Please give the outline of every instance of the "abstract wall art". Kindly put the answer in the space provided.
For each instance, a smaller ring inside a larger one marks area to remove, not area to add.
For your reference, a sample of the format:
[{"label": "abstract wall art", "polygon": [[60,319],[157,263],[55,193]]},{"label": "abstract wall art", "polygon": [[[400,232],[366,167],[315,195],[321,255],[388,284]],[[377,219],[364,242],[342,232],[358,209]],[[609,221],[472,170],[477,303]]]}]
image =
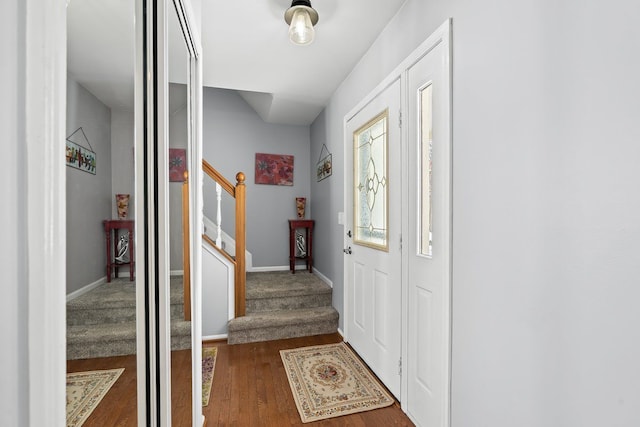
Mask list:
[{"label": "abstract wall art", "polygon": [[186,156],[186,149],[170,148],[169,151],[169,182],[184,182],[184,173],[186,170],[186,165],[187,161]]},{"label": "abstract wall art", "polygon": [[293,186],[294,161],[294,156],[290,155],[272,154],[256,153],[255,158],[255,184],[261,184],[274,185]]}]

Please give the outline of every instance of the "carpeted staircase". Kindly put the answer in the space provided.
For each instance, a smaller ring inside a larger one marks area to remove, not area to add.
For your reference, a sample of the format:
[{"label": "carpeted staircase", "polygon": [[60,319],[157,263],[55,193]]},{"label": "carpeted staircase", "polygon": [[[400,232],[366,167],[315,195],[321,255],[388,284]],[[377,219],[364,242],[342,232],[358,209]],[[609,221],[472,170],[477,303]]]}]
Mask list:
[{"label": "carpeted staircase", "polygon": [[[136,319],[135,282],[130,282],[127,278],[114,279],[111,283],[105,283],[93,290],[67,303],[67,360],[136,354]],[[171,337],[172,350],[188,349],[191,345],[191,323],[183,319],[183,289],[181,276],[171,277]]]},{"label": "carpeted staircase", "polygon": [[246,316],[230,320],[228,326],[228,344],[236,344],[332,333],[338,332],[338,313],[332,306],[332,289],[315,275],[304,271],[297,271],[295,275],[287,271],[247,273],[246,290]]}]

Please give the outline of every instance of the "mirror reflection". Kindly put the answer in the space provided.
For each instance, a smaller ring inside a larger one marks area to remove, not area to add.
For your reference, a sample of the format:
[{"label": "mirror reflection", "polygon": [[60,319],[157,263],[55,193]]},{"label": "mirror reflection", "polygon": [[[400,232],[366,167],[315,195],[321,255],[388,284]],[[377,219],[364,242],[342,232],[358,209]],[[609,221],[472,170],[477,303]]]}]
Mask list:
[{"label": "mirror reflection", "polygon": [[67,142],[66,161],[67,265],[67,425],[137,425],[136,350],[136,320],[134,215],[135,190],[134,183],[134,2],[122,0],[106,2],[98,0],[68,1],[67,12],[67,87],[66,130]]},{"label": "mirror reflection", "polygon": [[169,71],[168,102],[169,184],[170,271],[171,303],[171,364],[172,368],[171,399],[172,426],[190,426],[192,417],[192,361],[191,342],[192,336],[191,311],[191,295],[189,283],[189,235],[188,158],[189,136],[188,71],[188,54],[175,9],[171,4],[168,17]]}]

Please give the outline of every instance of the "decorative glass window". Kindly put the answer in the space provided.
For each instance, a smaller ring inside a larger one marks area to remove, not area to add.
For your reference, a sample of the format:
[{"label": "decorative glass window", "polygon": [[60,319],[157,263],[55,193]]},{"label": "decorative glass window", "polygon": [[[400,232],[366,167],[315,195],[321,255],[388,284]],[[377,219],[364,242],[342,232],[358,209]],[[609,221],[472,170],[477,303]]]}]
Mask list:
[{"label": "decorative glass window", "polygon": [[354,243],[382,250],[388,251],[388,111],[386,110],[354,132]]},{"label": "decorative glass window", "polygon": [[433,146],[432,142],[433,124],[432,110],[433,94],[433,88],[431,82],[428,85],[419,90],[420,126],[419,132],[420,172],[419,196],[420,206],[420,213],[419,240],[418,238],[420,254],[430,257],[432,256],[433,243],[432,192],[432,154]]}]

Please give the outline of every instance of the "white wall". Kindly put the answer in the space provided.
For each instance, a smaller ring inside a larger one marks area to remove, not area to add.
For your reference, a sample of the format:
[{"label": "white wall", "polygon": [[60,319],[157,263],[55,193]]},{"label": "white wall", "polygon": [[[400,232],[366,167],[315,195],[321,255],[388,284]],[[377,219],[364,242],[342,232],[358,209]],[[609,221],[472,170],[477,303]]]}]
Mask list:
[{"label": "white wall", "polygon": [[115,195],[111,190],[112,182],[111,157],[112,153],[111,142],[111,113],[110,109],[71,77],[67,78],[67,137],[81,127],[89,141],[88,145],[79,131],[71,140],[84,146],[90,145],[96,153],[96,171],[95,175],[70,167],[66,168],[67,209],[67,295],[105,276],[106,270],[105,237],[102,220],[118,217],[113,209]]},{"label": "white wall", "polygon": [[29,409],[28,370],[28,320],[27,299],[28,270],[26,237],[27,231],[26,222],[27,210],[25,194],[27,188],[25,171],[28,166],[25,139],[25,65],[23,51],[25,47],[23,20],[25,15],[23,2],[19,0],[4,1],[0,18],[0,37],[3,41],[3,60],[0,66],[0,110],[0,136],[6,161],[0,171],[0,177],[3,183],[2,192],[3,207],[0,211],[0,219],[4,225],[2,259],[0,263],[3,273],[3,296],[0,300],[0,342],[4,343],[0,354],[0,364],[3,368],[3,377],[0,383],[0,412],[3,424],[19,426],[27,425]]},{"label": "white wall", "polygon": [[[205,88],[203,106],[203,157],[233,183],[237,172],[242,171],[246,176],[247,250],[253,254],[253,267],[288,266],[288,220],[296,216],[295,197],[307,197],[307,218],[312,217],[315,201],[309,197],[310,162],[309,157],[309,126],[278,125],[265,123],[245,101],[234,91],[210,88]],[[294,156],[294,186],[255,185],[255,153],[285,154]],[[204,192],[204,213],[213,221],[216,217],[215,200],[215,188],[210,178],[205,177]],[[223,229],[231,236],[235,236],[234,213],[230,200],[225,200],[223,215]]]},{"label": "white wall", "polygon": [[342,314],[342,227],[337,225],[336,213],[342,209],[342,121],[346,113],[449,16],[453,18],[453,117],[454,205],[452,417],[453,427],[587,427],[640,425],[640,310],[636,307],[640,296],[640,191],[636,188],[640,179],[640,127],[636,124],[640,113],[640,29],[637,25],[640,3],[631,0],[593,1],[527,1],[409,0],[335,94],[324,112],[312,126],[312,162],[324,141],[333,153],[334,176],[310,187],[313,200],[329,199],[328,203],[313,207],[322,241],[317,241],[316,264],[334,283],[334,303]]},{"label": "white wall", "polygon": [[202,336],[207,337],[225,335],[228,331],[229,309],[229,290],[234,282],[234,268],[229,262],[222,261],[219,255],[214,254],[215,249],[211,248],[207,245],[203,245],[202,258]]}]

